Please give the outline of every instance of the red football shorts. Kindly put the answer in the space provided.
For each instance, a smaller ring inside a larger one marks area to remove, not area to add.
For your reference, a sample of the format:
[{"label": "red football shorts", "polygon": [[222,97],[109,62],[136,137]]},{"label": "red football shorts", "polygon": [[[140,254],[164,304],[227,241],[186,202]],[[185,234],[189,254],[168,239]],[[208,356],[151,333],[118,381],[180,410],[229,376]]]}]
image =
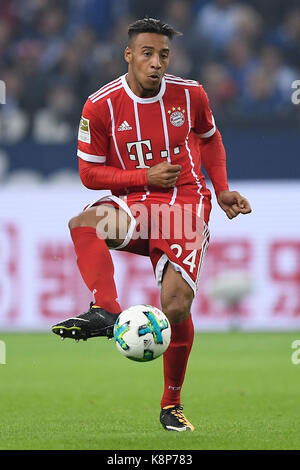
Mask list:
[{"label": "red football shorts", "polygon": [[172,264],[175,270],[179,272],[196,294],[203,260],[209,243],[209,233],[208,224],[211,207],[210,197],[201,195],[183,188],[178,188],[176,195],[170,202],[170,193],[153,192],[145,194],[132,193],[125,197],[119,198],[115,196],[106,196],[91,204],[85,208],[103,204],[111,204],[122,209],[129,215],[131,222],[128,230],[124,237],[124,242],[115,249],[134,253],[150,257],[158,286],[161,287],[164,269],[168,261]]}]

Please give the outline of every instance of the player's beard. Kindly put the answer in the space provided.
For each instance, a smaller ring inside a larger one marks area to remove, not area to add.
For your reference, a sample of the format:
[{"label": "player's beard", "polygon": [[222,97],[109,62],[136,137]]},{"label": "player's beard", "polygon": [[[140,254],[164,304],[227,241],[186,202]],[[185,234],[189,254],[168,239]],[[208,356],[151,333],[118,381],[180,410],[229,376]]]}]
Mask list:
[{"label": "player's beard", "polygon": [[157,87],[149,88],[145,88],[140,82],[140,85],[143,90],[145,96],[153,96],[159,93],[161,83],[159,83]]},{"label": "player's beard", "polygon": [[142,90],[143,94],[143,96],[148,97],[154,96],[159,93],[159,92],[161,85],[161,79],[157,84],[156,86],[155,84],[151,87],[149,87],[142,83],[135,72],[133,63],[132,65],[132,71],[135,79],[137,83]]}]

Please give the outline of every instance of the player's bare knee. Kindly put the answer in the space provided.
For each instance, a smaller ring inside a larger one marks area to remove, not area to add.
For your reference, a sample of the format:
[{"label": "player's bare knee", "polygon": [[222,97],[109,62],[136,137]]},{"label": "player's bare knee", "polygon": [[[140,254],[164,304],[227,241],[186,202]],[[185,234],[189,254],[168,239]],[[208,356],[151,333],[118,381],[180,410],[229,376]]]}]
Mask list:
[{"label": "player's bare knee", "polygon": [[131,220],[127,213],[124,211],[108,205],[98,205],[96,214],[98,221],[96,229],[97,233],[101,235],[106,241],[107,245],[111,248],[115,248],[121,245],[125,239],[127,235],[129,228]]},{"label": "player's bare knee", "polygon": [[70,231],[74,228],[81,227],[94,227],[95,229],[96,224],[96,220],[95,216],[96,210],[95,208],[91,208],[82,212],[76,216],[70,219],[69,223],[68,224]]},{"label": "player's bare knee", "polygon": [[69,221],[68,224],[69,230],[71,230],[75,228],[80,226],[80,220],[78,216],[74,216],[76,217],[72,217]]},{"label": "player's bare knee", "polygon": [[188,297],[182,296],[178,295],[174,295],[167,298],[163,301],[162,299],[162,309],[165,314],[168,318],[171,324],[179,323],[185,320],[190,315],[191,309],[192,300]]}]

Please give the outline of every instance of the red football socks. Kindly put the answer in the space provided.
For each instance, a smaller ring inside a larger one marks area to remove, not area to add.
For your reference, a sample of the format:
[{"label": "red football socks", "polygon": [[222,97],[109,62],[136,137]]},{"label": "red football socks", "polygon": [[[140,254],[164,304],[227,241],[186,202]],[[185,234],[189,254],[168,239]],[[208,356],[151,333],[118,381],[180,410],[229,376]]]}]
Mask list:
[{"label": "red football socks", "polygon": [[[89,289],[94,295],[95,301],[95,305],[99,306],[111,313],[120,314],[121,308],[117,299],[117,293],[114,278],[114,267],[110,253],[104,239],[98,237],[94,228],[88,227],[76,227],[71,230],[71,235],[77,257],[78,266],[83,279]],[[161,402],[161,407],[180,404],[180,400],[181,388],[184,380],[186,368],[194,337],[194,328],[191,315],[187,319],[180,323],[171,325],[172,331],[171,342],[163,357],[164,373],[164,391]]]},{"label": "red football socks", "polygon": [[161,406],[162,408],[169,405],[177,405],[181,403],[180,398],[181,388],[184,380],[187,364],[194,338],[194,328],[191,315],[187,319],[180,323],[171,325],[172,331],[171,338],[171,342],[163,357],[164,373],[164,391],[161,402]]},{"label": "red football socks", "polygon": [[120,314],[121,308],[117,299],[117,293],[114,278],[114,267],[110,253],[105,241],[97,236],[95,228],[83,226],[85,227],[76,227],[71,230],[71,235],[77,257],[77,263],[83,279],[90,291],[94,294],[95,304],[111,313]]}]

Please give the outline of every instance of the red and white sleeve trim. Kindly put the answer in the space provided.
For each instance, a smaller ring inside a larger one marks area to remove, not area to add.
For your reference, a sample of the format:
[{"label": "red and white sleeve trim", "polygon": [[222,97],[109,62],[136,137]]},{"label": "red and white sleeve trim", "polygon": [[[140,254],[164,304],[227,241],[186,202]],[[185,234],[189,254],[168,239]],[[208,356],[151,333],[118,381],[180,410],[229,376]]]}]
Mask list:
[{"label": "red and white sleeve trim", "polygon": [[77,156],[82,159],[88,162],[97,163],[105,163],[106,159],[106,156],[102,156],[89,154],[82,151],[78,149],[77,152]]},{"label": "red and white sleeve trim", "polygon": [[213,115],[212,117],[213,127],[208,132],[201,134],[197,134],[202,138],[208,138],[210,137],[215,133],[216,129],[215,121]]}]

